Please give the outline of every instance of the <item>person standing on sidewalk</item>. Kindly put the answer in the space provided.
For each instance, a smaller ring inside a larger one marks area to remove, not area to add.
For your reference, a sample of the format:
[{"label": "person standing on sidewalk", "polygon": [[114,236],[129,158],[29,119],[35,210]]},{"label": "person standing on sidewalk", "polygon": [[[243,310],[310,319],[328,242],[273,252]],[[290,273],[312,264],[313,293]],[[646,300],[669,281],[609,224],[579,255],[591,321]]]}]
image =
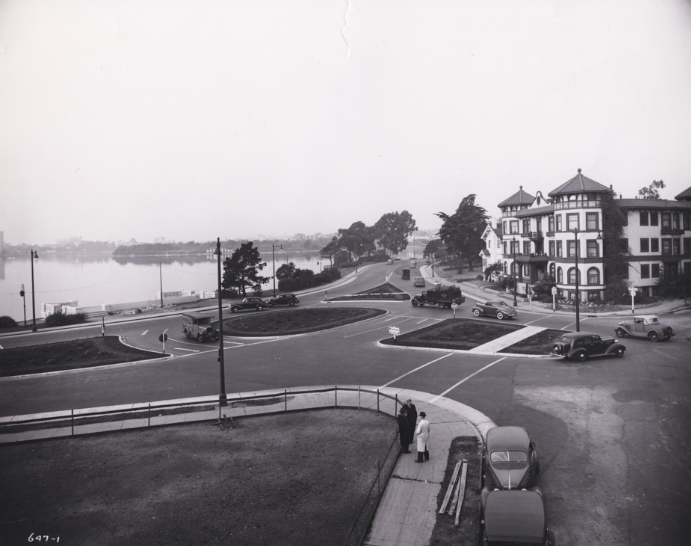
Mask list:
[{"label": "person standing on sidewalk", "polygon": [[407,417],[405,406],[402,406],[397,417],[397,423],[398,421],[400,443],[404,453],[410,453],[409,447],[412,438],[412,434]]},{"label": "person standing on sidewalk", "polygon": [[417,426],[416,432],[417,436],[417,451],[418,457],[415,463],[423,463],[423,453],[425,460],[429,460],[429,442],[430,424],[426,417],[426,412],[420,412],[420,420]]},{"label": "person standing on sidewalk", "polygon": [[413,443],[413,434],[416,429],[417,419],[418,414],[415,406],[409,398],[405,403],[405,409],[406,409],[410,432],[409,443]]}]

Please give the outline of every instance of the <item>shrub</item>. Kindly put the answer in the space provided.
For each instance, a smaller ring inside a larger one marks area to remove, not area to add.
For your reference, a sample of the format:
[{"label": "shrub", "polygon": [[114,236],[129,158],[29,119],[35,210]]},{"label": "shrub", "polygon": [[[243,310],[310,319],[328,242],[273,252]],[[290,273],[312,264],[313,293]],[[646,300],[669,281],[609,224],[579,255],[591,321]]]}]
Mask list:
[{"label": "shrub", "polygon": [[0,316],[0,329],[16,327],[17,325],[16,321],[12,318],[8,316]]},{"label": "shrub", "polygon": [[556,286],[556,282],[554,278],[550,276],[545,276],[544,278],[536,283],[532,286],[532,290],[534,295],[534,300],[542,302],[552,302],[552,288]]},{"label": "shrub", "polygon": [[296,279],[290,278],[280,279],[278,283],[278,287],[280,291],[285,292],[295,291],[298,287],[298,283]]},{"label": "shrub", "polygon": [[69,315],[65,315],[60,313],[56,313],[48,316],[45,321],[46,326],[51,327],[55,326],[59,326],[82,323],[86,322],[87,316],[85,313],[78,313]]}]

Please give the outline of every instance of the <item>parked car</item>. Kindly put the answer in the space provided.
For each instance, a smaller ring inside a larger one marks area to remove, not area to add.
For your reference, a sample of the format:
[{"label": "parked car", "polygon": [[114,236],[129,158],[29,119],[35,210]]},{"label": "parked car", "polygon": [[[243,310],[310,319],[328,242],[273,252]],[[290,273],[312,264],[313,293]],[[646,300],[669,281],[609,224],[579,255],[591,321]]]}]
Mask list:
[{"label": "parked car", "polygon": [[626,347],[617,340],[608,336],[601,336],[596,334],[580,332],[581,333],[571,332],[563,335],[553,346],[553,354],[569,359],[584,361],[593,356],[610,356],[623,357]]},{"label": "parked car", "polygon": [[499,319],[510,318],[516,317],[518,314],[515,308],[511,307],[503,301],[497,300],[491,300],[484,303],[475,304],[471,311],[477,317],[485,315],[494,316]]},{"label": "parked car", "polygon": [[259,310],[263,310],[268,307],[268,303],[260,298],[256,297],[247,297],[240,302],[231,304],[230,310],[234,313],[240,311],[250,309]]},{"label": "parked car", "polygon": [[220,337],[219,330],[210,326],[217,316],[213,313],[205,312],[189,312],[182,314],[183,332],[188,339],[195,339],[200,342],[212,340],[218,341]]},{"label": "parked car", "polygon": [[497,489],[503,489],[508,490],[529,488],[535,485],[536,478],[540,471],[538,455],[535,445],[524,428],[516,426],[499,426],[491,429],[487,432],[484,457],[485,463],[485,487],[490,490]]},{"label": "parked car", "polygon": [[525,545],[530,544],[544,546],[556,546],[554,533],[547,528],[545,514],[543,495],[541,489],[537,487],[531,490],[509,491],[500,490],[490,491],[483,490],[481,498],[481,524],[483,529],[482,538],[484,545],[500,545],[505,543]]},{"label": "parked car", "polygon": [[414,280],[413,286],[418,287],[424,287],[425,285],[425,281],[423,277],[419,276],[416,276]]},{"label": "parked car", "polygon": [[393,259],[390,259],[387,261],[387,265],[393,265],[394,261],[393,263]]},{"label": "parked car", "polygon": [[284,305],[293,306],[299,303],[299,299],[293,294],[282,294],[278,296],[268,300],[268,306],[271,307],[278,305]]},{"label": "parked car", "polygon": [[404,280],[409,280],[410,278],[410,269],[408,268],[403,268],[402,271],[401,279]]},{"label": "parked car", "polygon": [[622,321],[616,329],[616,335],[621,338],[628,336],[637,337],[646,337],[651,340],[656,342],[662,340],[668,340],[675,335],[672,328],[659,322],[658,317],[654,315],[641,315],[628,320]]}]

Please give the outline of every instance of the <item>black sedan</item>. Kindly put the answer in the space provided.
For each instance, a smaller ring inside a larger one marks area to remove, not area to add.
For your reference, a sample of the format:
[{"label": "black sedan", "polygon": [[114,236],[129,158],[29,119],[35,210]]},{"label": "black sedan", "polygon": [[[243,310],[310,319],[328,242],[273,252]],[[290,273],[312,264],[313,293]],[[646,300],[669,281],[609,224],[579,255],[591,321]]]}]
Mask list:
[{"label": "black sedan", "polygon": [[240,311],[251,309],[256,310],[262,310],[268,307],[268,303],[260,298],[256,297],[247,297],[240,302],[231,304],[230,310],[234,313]]},{"label": "black sedan", "polygon": [[282,294],[278,296],[270,299],[269,298],[268,305],[270,307],[281,305],[294,306],[299,303],[299,299],[293,294]]},{"label": "black sedan", "polygon": [[472,308],[472,312],[477,318],[483,315],[494,316],[499,319],[510,318],[516,317],[518,314],[516,310],[512,307],[511,307],[503,301],[497,300],[493,300],[483,303],[478,303]]},{"label": "black sedan", "polygon": [[535,485],[536,477],[540,472],[538,456],[535,445],[524,428],[516,426],[500,426],[489,430],[486,437],[485,454],[484,454],[486,466],[485,479],[485,487],[490,490],[497,489],[507,490],[524,489]]},{"label": "black sedan", "polygon": [[611,337],[585,332],[572,332],[563,335],[554,345],[552,354],[558,356],[562,356],[567,359],[571,359],[578,360],[582,362],[593,356],[615,356],[620,358],[624,356],[626,347],[617,340]]}]

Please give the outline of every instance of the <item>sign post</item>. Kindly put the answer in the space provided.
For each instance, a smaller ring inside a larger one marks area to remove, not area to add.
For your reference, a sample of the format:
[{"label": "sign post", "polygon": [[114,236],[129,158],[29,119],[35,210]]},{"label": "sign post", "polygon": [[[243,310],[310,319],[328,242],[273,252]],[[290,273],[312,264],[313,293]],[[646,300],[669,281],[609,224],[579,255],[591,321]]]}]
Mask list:
[{"label": "sign post", "polygon": [[634,300],[635,296],[637,293],[637,288],[632,286],[633,287],[629,287],[629,291],[631,295],[631,309],[633,315],[634,313]]},{"label": "sign post", "polygon": [[165,355],[165,341],[166,341],[168,337],[166,333],[168,329],[166,329],[159,337],[159,342],[160,340],[163,344],[163,352]]},{"label": "sign post", "polygon": [[390,326],[389,329],[389,333],[393,335],[394,341],[395,343],[396,341],[396,336],[400,333],[400,329],[396,326]]},{"label": "sign post", "polygon": [[553,312],[556,312],[556,298],[557,290],[556,286],[554,287],[552,287],[551,291],[553,298]]},{"label": "sign post", "polygon": [[105,337],[105,326],[104,317],[102,317],[102,337]]},{"label": "sign post", "polygon": [[456,318],[456,311],[458,307],[458,304],[454,302],[454,303],[451,304],[451,308],[453,309],[454,319]]}]

